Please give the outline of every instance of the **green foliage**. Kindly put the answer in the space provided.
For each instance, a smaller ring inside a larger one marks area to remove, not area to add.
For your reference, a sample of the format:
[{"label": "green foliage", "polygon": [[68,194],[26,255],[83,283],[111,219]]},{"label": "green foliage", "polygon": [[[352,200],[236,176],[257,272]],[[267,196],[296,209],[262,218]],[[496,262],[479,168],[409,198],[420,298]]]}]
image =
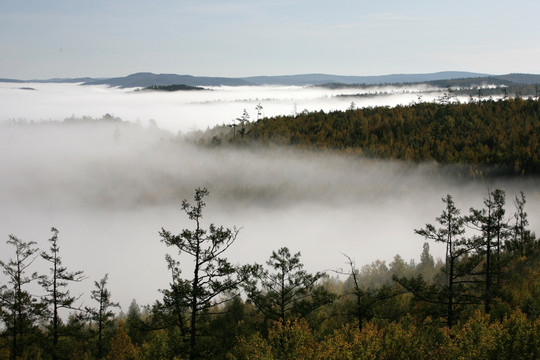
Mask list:
[{"label": "green foliage", "polygon": [[[90,297],[100,305],[95,309],[87,309],[89,317],[73,308],[74,299],[66,288],[69,282],[80,278],[81,272],[68,272],[61,262],[57,240],[58,231],[53,228],[50,252],[41,255],[51,266],[49,278],[30,272],[31,265],[41,254],[33,242],[26,243],[11,235],[7,243],[15,248],[15,258],[0,262],[6,281],[0,288],[0,359],[48,359],[101,360],[106,352],[108,359],[261,359],[534,359],[540,358],[540,242],[528,227],[524,193],[515,198],[515,215],[507,217],[504,190],[489,191],[481,209],[471,209],[468,216],[462,216],[449,194],[443,200],[444,208],[435,225],[429,224],[415,232],[427,239],[446,244],[445,261],[436,263],[430,253],[428,243],[424,244],[418,265],[397,255],[388,266],[383,260],[357,268],[348,255],[349,271],[336,271],[348,278],[326,277],[320,272],[311,275],[305,271],[299,253],[292,254],[287,247],[274,251],[264,267],[260,265],[234,267],[222,256],[235,239],[238,231],[212,225],[206,230],[201,226],[206,189],[196,189],[194,206],[184,200],[181,207],[195,226],[176,235],[161,229],[162,241],[194,261],[193,278],[183,279],[179,261],[169,255],[165,256],[172,280],[168,289],[162,291],[164,299],[141,311],[135,300],[130,304],[125,323],[111,311],[116,306],[107,287],[107,274],[97,283]],[[43,312],[44,304],[25,289],[38,278],[45,287],[50,312]],[[62,308],[73,310],[65,323],[52,315]],[[243,299],[238,288],[241,283],[245,286],[247,299]],[[38,327],[39,320],[52,325]],[[113,320],[119,320],[114,330]]]},{"label": "green foliage", "polygon": [[529,319],[536,319],[540,317],[540,254],[537,252],[528,257],[518,257],[510,260],[506,273],[506,277],[501,290],[501,297],[511,308],[518,308],[527,315]]},{"label": "green foliage", "polygon": [[437,286],[436,284],[428,285],[422,277],[415,278],[395,277],[396,281],[422,301],[444,305],[446,308],[446,323],[449,328],[455,323],[456,308],[471,301],[468,291],[464,285],[464,278],[470,274],[470,270],[468,264],[465,260],[470,250],[469,244],[463,236],[465,232],[464,226],[466,221],[460,214],[460,210],[455,206],[451,194],[441,200],[445,203],[445,208],[440,216],[435,219],[440,224],[438,228],[431,224],[426,224],[425,228],[414,231],[427,239],[429,239],[446,244],[445,262],[446,264],[445,270],[446,280],[443,286]]},{"label": "green foliage", "polygon": [[540,350],[538,333],[540,323],[528,321],[525,315],[519,312],[515,312],[501,322],[497,321],[491,322],[488,315],[478,312],[466,322],[457,326],[452,335],[447,329],[441,328],[429,319],[419,324],[409,317],[405,317],[401,321],[378,325],[370,322],[361,330],[348,324],[320,340],[315,339],[309,326],[304,322],[278,322],[273,325],[267,340],[257,333],[241,340],[229,355],[229,359],[334,359],[424,359],[428,358],[447,359],[536,359]]},{"label": "green foliage", "polygon": [[94,336],[93,329],[88,323],[88,318],[85,314],[79,312],[70,314],[64,329],[64,333],[70,336],[60,337],[58,346],[60,356],[65,359],[76,360],[87,360],[94,359],[96,347],[96,341]]},{"label": "green foliage", "polygon": [[52,235],[49,240],[50,244],[50,253],[42,252],[41,257],[51,265],[49,276],[41,276],[39,281],[46,294],[43,298],[44,303],[49,307],[50,314],[49,319],[52,332],[52,351],[53,359],[57,359],[60,353],[58,346],[62,322],[59,312],[62,309],[73,309],[73,304],[79,298],[71,295],[67,285],[72,282],[79,282],[85,279],[82,271],[71,272],[64,266],[62,266],[62,261],[60,255],[60,248],[58,244],[58,235],[59,231],[53,227],[51,229]]},{"label": "green foliage", "polygon": [[263,327],[256,315],[256,310],[251,302],[244,302],[239,296],[228,303],[212,311],[220,314],[213,317],[208,326],[211,331],[212,335],[209,346],[212,350],[214,359],[219,359],[236,345],[238,338],[248,336],[252,334]]},{"label": "green foliage", "polygon": [[314,338],[311,329],[305,320],[301,319],[294,319],[296,320],[276,321],[268,333],[268,341],[271,347],[274,358],[279,360],[296,359],[309,359],[313,357],[315,344]]},{"label": "green foliage", "polygon": [[540,318],[533,322],[528,320],[525,314],[517,310],[505,317],[501,324],[503,332],[498,341],[498,345],[499,351],[497,355],[500,359],[506,358],[521,359],[537,359],[540,355]]},{"label": "green foliage", "polygon": [[135,299],[133,299],[129,306],[128,311],[126,315],[126,319],[125,323],[126,331],[129,336],[136,345],[141,345],[143,342],[145,337],[144,330],[144,323],[142,319],[141,314],[140,308]]},{"label": "green foliage", "polygon": [[484,101],[465,104],[461,103],[438,104],[432,103],[420,103],[408,106],[366,108],[346,111],[301,113],[295,116],[281,116],[263,119],[251,124],[246,140],[254,143],[288,145],[302,148],[343,151],[379,158],[390,158],[416,162],[433,160],[439,163],[461,165],[461,175],[476,176],[484,172],[522,175],[540,173],[540,101],[516,98],[503,101]]},{"label": "green foliage", "polygon": [[470,215],[465,218],[469,227],[475,229],[478,233],[468,241],[475,250],[474,256],[477,258],[476,263],[482,263],[482,268],[480,272],[475,272],[475,275],[480,275],[484,277],[482,282],[484,286],[482,298],[484,303],[486,313],[489,313],[494,294],[494,275],[498,279],[497,283],[500,284],[501,273],[500,250],[505,241],[506,234],[506,222],[504,218],[505,211],[504,207],[505,201],[505,192],[499,189],[497,189],[488,193],[488,197],[484,201],[484,208],[479,209],[470,208]]},{"label": "green foliage", "polygon": [[[389,319],[399,318],[408,306],[408,300],[401,296],[404,292],[391,283],[389,277],[390,271],[384,265],[383,279],[384,285],[366,285],[365,278],[371,275],[365,271],[365,266],[362,273],[357,270],[353,261],[350,257],[346,256],[350,267],[350,272],[340,272],[349,276],[344,291],[333,306],[341,316],[346,315],[348,320],[354,319],[359,330],[362,330],[364,322],[370,320],[375,317],[380,318]],[[391,264],[392,271],[403,276],[412,270],[403,260],[400,256],[396,256]]]},{"label": "green foliage", "polygon": [[103,336],[105,332],[113,323],[114,315],[113,308],[120,308],[119,304],[111,301],[111,292],[107,289],[108,273],[98,282],[95,282],[95,289],[91,291],[91,298],[99,303],[97,308],[86,308],[86,310],[89,315],[91,320],[94,321],[97,326],[98,340],[98,358],[102,358],[104,354],[104,343]]},{"label": "green foliage", "polygon": [[240,337],[236,345],[228,355],[226,359],[233,360],[273,360],[272,349],[268,342],[263,338],[259,332],[256,332],[246,337]]},{"label": "green foliage", "polygon": [[[443,286],[437,283],[428,284],[422,277],[410,278],[396,278],[397,281],[415,296],[415,301],[432,304],[431,308],[424,307],[425,313],[435,316],[442,312],[436,305],[445,305],[447,326],[451,327],[459,318],[459,311],[467,310],[463,313],[465,319],[472,315],[476,304],[483,303],[484,312],[500,319],[509,314],[513,309],[518,308],[531,313],[533,319],[538,316],[538,302],[534,300],[538,293],[534,274],[538,272],[539,260],[537,249],[538,242],[530,231],[524,228],[520,231],[527,234],[530,258],[520,257],[521,253],[515,244],[522,241],[516,239],[516,230],[511,231],[507,225],[508,221],[505,217],[505,192],[499,189],[489,192],[484,202],[484,208],[479,210],[471,208],[469,216],[461,217],[450,196],[443,200],[447,205],[442,216],[436,219],[442,226],[438,229],[429,224],[423,229],[415,231],[428,239],[445,242],[447,246],[445,275],[446,280]],[[517,207],[516,218],[527,219],[523,207],[525,199],[522,193],[521,200],[517,198]],[[467,238],[463,236],[465,224],[469,229],[476,230]],[[419,310],[420,306],[415,306],[415,311]],[[515,274],[520,274],[518,279]]]},{"label": "green foliage", "polygon": [[[179,265],[169,254],[166,258],[169,268],[172,272],[173,280],[170,291],[165,292],[165,303],[173,303],[181,312],[184,307],[189,311],[189,318],[190,359],[197,358],[197,340],[199,336],[198,331],[201,321],[200,317],[204,315],[206,311],[217,304],[224,303],[234,297],[231,293],[235,291],[242,279],[238,274],[236,268],[226,259],[220,256],[234,243],[239,230],[235,228],[231,229],[210,225],[208,230],[203,229],[201,225],[203,212],[205,206],[204,197],[208,195],[208,190],[204,188],[196,188],[194,198],[194,204],[189,204],[186,199],[182,203],[182,209],[195,224],[194,230],[184,229],[177,236],[164,229],[160,231],[161,240],[168,246],[175,247],[180,255],[185,254],[192,258],[194,266],[192,279],[181,279]],[[178,312],[179,322],[183,323],[182,314]]]},{"label": "green foliage", "polygon": [[460,328],[455,335],[454,346],[454,350],[457,354],[456,358],[469,359],[495,359],[498,352],[498,341],[502,334],[502,327],[500,323],[490,323],[489,319],[489,315],[482,313],[478,311],[464,324]]},{"label": "green foliage", "polygon": [[376,325],[372,322],[367,323],[362,330],[346,325],[325,338],[319,345],[317,359],[417,359],[434,358],[445,359],[444,355],[448,350],[450,343],[450,337],[437,326],[427,323],[419,325],[414,324],[411,319],[405,318],[404,320],[384,325]]},{"label": "green foliage", "polygon": [[129,337],[125,331],[123,321],[120,321],[117,329],[116,334],[111,341],[110,349],[107,355],[107,360],[140,360],[140,351],[138,347],[134,345]]},{"label": "green foliage", "polygon": [[171,358],[171,354],[172,352],[169,346],[169,334],[166,330],[163,329],[159,330],[153,331],[148,341],[143,343],[141,351],[142,351],[143,358],[147,359],[158,360],[167,360]]},{"label": "green foliage", "polygon": [[337,360],[344,359],[379,359],[381,351],[383,347],[383,332],[377,326],[370,322],[366,324],[361,331],[357,328],[346,325],[335,331],[332,335],[328,336],[321,342],[317,352],[317,359],[333,359]]},{"label": "green foliage", "polygon": [[0,266],[3,272],[7,277],[7,284],[0,286],[0,311],[1,319],[5,327],[5,334],[10,340],[10,358],[14,359],[22,354],[25,350],[26,345],[30,343],[31,333],[34,332],[37,321],[44,311],[44,307],[37,297],[32,295],[27,289],[29,285],[39,279],[37,272],[29,273],[30,267],[38,255],[38,250],[35,242],[25,242],[13,235],[10,235],[7,244],[14,247],[14,257],[6,261],[0,261]]},{"label": "green foliage", "polygon": [[255,333],[247,337],[241,337],[231,353],[227,357],[232,360],[251,359],[277,360],[300,359],[313,359],[316,352],[316,342],[311,329],[304,319],[293,319],[295,320],[275,321],[269,331],[267,339],[263,338],[259,332]]},{"label": "green foliage", "polygon": [[529,224],[528,220],[528,216],[524,209],[526,201],[524,193],[520,191],[520,195],[515,197],[514,203],[516,208],[514,216],[514,225],[510,228],[512,237],[506,242],[505,246],[522,256],[530,255],[534,248],[535,235],[527,228]]},{"label": "green foliage", "polygon": [[429,243],[425,242],[423,246],[423,250],[420,256],[420,262],[416,268],[416,272],[421,275],[424,280],[429,283],[433,280],[436,271],[435,262],[431,254],[430,255],[430,250]]},{"label": "green foliage", "polygon": [[289,248],[283,247],[277,251],[273,251],[271,257],[267,262],[268,270],[259,265],[255,266],[253,280],[245,284],[248,297],[263,314],[267,318],[274,320],[286,320],[297,315],[305,316],[315,309],[331,301],[334,297],[321,287],[317,287],[316,283],[325,275],[321,271],[311,275],[303,269],[303,265],[300,261],[300,252],[291,255]]}]

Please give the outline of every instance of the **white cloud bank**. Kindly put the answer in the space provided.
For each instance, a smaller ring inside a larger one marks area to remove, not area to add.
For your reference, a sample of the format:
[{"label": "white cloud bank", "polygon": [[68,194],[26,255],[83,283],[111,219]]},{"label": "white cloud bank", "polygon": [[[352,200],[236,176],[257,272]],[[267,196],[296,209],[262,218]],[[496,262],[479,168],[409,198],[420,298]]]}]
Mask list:
[{"label": "white cloud bank", "polygon": [[[87,116],[100,117],[107,113],[121,118],[125,121],[147,123],[151,119],[155,120],[159,127],[173,132],[199,130],[229,122],[242,115],[244,108],[249,112],[251,120],[256,120],[257,114],[255,107],[260,103],[263,107],[263,116],[289,115],[295,112],[307,111],[322,111],[345,110],[354,101],[357,107],[374,106],[392,106],[409,103],[417,100],[419,93],[423,94],[423,102],[437,98],[440,94],[436,92],[427,92],[434,89],[419,87],[407,89],[399,89],[388,86],[368,90],[359,88],[341,89],[328,89],[312,87],[284,86],[222,87],[211,87],[203,91],[157,92],[138,91],[100,86],[84,86],[76,84],[24,83],[26,84],[0,83],[0,121],[16,119],[24,119],[32,121],[62,120],[73,115],[77,117]],[[381,95],[374,97],[341,97],[336,95],[351,95],[379,92],[388,92],[386,96]]]},{"label": "white cloud bank", "polygon": [[[302,253],[304,262],[309,271],[333,269],[343,266],[343,252],[354,258],[359,266],[378,259],[389,261],[398,253],[405,259],[418,258],[424,241],[412,231],[433,221],[443,208],[441,198],[450,193],[465,212],[470,206],[480,207],[488,188],[503,187],[507,192],[508,211],[512,212],[512,198],[521,190],[525,190],[532,228],[538,232],[540,207],[538,179],[471,183],[454,180],[443,172],[433,172],[433,165],[411,165],[387,161],[372,161],[326,154],[302,153],[290,150],[202,149],[175,142],[171,133],[155,129],[147,129],[128,123],[90,124],[37,124],[31,125],[1,124],[0,129],[0,237],[14,234],[27,241],[37,241],[42,250],[46,248],[52,225],[60,230],[61,255],[68,268],[84,271],[91,278],[74,290],[84,292],[87,303],[93,282],[109,272],[112,295],[126,309],[133,297],[142,305],[159,298],[158,289],[167,287],[169,278],[163,255],[169,250],[159,240],[158,232],[163,227],[175,233],[192,225],[180,210],[181,199],[192,199],[194,187],[205,186],[210,190],[204,221],[242,229],[229,254],[230,259],[237,263],[264,262],[273,250],[283,246]],[[318,89],[270,88],[263,93],[251,93],[250,89],[222,89],[206,92],[202,99],[199,92],[175,94],[151,93],[143,94],[108,88],[48,85],[33,91],[14,89],[1,84],[2,118],[60,119],[73,115],[101,116],[107,112],[131,121],[153,118],[164,128],[169,120],[174,126],[179,111],[206,118],[209,126],[240,115],[243,108],[261,102],[268,113],[279,105],[286,109],[290,104],[339,107],[336,99]],[[7,258],[12,250],[0,240],[1,257]],[[439,257],[444,249],[431,243],[433,254]],[[194,126],[189,122],[181,122],[181,131]],[[11,100],[2,96],[9,92],[18,93]]]}]

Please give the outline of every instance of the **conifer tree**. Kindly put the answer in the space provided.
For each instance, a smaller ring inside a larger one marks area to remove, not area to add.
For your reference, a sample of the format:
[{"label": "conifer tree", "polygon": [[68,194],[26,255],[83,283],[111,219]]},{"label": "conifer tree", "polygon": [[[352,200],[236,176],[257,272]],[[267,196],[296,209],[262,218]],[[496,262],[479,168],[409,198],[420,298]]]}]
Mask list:
[{"label": "conifer tree", "polygon": [[51,267],[49,268],[50,272],[49,276],[44,276],[40,277],[40,283],[45,291],[44,302],[49,306],[50,316],[50,322],[52,337],[52,354],[53,360],[58,359],[58,351],[57,347],[60,334],[61,320],[58,310],[65,309],[74,309],[73,304],[80,297],[72,296],[67,288],[70,282],[79,282],[85,279],[82,271],[78,271],[70,272],[62,263],[60,255],[60,248],[58,244],[58,235],[59,231],[54,227],[51,228],[52,235],[49,240],[50,244],[50,253],[42,252],[41,257],[45,260],[50,263]]},{"label": "conifer tree", "polygon": [[292,255],[286,246],[273,252],[267,263],[269,270],[265,269],[261,265],[256,265],[253,279],[245,284],[249,298],[268,319],[286,321],[290,316],[305,315],[324,304],[333,300],[333,296],[321,287],[316,287],[316,283],[325,275],[322,271],[311,275],[303,269],[304,265],[300,262],[300,251]]},{"label": "conifer tree", "polygon": [[200,317],[210,308],[224,303],[238,295],[234,292],[237,288],[241,280],[238,276],[237,269],[226,259],[221,256],[235,241],[239,231],[236,227],[232,229],[210,224],[208,230],[202,228],[203,209],[206,205],[204,199],[208,194],[208,190],[204,188],[196,188],[194,198],[194,204],[190,204],[187,200],[183,200],[182,209],[194,223],[194,229],[184,229],[177,236],[162,228],[160,234],[162,241],[168,246],[176,247],[180,256],[187,255],[193,260],[193,275],[191,279],[180,279],[180,269],[170,255],[166,256],[169,268],[173,267],[174,279],[171,290],[167,295],[178,297],[178,304],[186,307],[189,314],[189,328],[190,360],[198,357],[197,341],[199,334]]},{"label": "conifer tree", "polygon": [[504,210],[505,198],[505,194],[503,190],[498,189],[488,192],[488,196],[484,201],[484,208],[479,209],[470,208],[470,215],[466,217],[468,225],[479,232],[479,235],[474,236],[471,240],[471,245],[475,248],[477,257],[476,262],[483,265],[483,269],[479,272],[475,272],[476,275],[483,275],[484,279],[483,299],[485,312],[489,313],[493,296],[494,275],[501,276],[496,269],[499,265],[500,255],[500,245],[503,241],[505,224],[504,221],[505,208]]},{"label": "conifer tree", "polygon": [[34,327],[40,315],[42,315],[43,307],[39,300],[28,291],[27,286],[39,278],[37,272],[29,273],[30,267],[39,254],[34,241],[25,242],[13,235],[9,235],[7,243],[15,248],[15,256],[7,261],[0,261],[0,266],[3,272],[7,277],[7,284],[0,286],[0,315],[8,334],[11,338],[11,348],[10,353],[11,359],[15,359],[22,355],[25,345],[25,337],[30,330]]},{"label": "conifer tree", "polygon": [[431,282],[436,270],[435,266],[435,262],[432,255],[430,253],[430,248],[429,243],[425,242],[423,245],[423,250],[420,257],[420,261],[417,267],[416,266],[416,270],[427,282]]},{"label": "conifer tree", "polygon": [[112,338],[111,343],[110,349],[107,355],[107,360],[134,360],[139,359],[140,352],[137,346],[134,345],[129,337],[125,331],[124,324],[122,320],[120,320],[118,326],[115,336]]},{"label": "conifer tree", "polygon": [[345,254],[350,270],[346,272],[342,270],[337,271],[339,274],[348,275],[349,279],[352,283],[352,289],[347,292],[346,295],[352,297],[354,300],[353,311],[352,311],[344,315],[353,315],[357,323],[358,330],[362,331],[364,322],[373,316],[373,308],[379,303],[397,296],[403,294],[403,291],[397,291],[388,285],[386,284],[379,287],[372,287],[362,286],[360,283],[361,274],[356,267],[352,258]]},{"label": "conifer tree", "polygon": [[108,274],[106,274],[99,282],[95,281],[95,289],[91,291],[91,298],[99,303],[97,308],[86,308],[86,310],[89,314],[92,320],[97,324],[98,338],[98,358],[102,358],[104,354],[103,351],[103,334],[106,327],[112,324],[115,315],[112,309],[120,307],[118,303],[111,301],[111,293],[107,288]]},{"label": "conifer tree", "polygon": [[471,250],[466,240],[463,236],[465,232],[464,226],[465,222],[464,217],[460,215],[460,211],[455,205],[451,195],[447,195],[447,197],[442,199],[446,206],[441,215],[435,219],[441,225],[438,228],[431,224],[426,224],[425,228],[415,230],[416,233],[429,239],[439,242],[445,243],[446,247],[445,262],[446,263],[445,270],[446,279],[445,284],[442,288],[435,285],[427,285],[421,276],[414,279],[398,278],[393,279],[397,281],[420,300],[432,303],[444,305],[446,308],[446,324],[449,328],[455,323],[456,317],[456,306],[467,304],[474,300],[469,296],[464,285],[467,281],[463,278],[468,275],[470,270],[467,264],[460,262],[464,257]]},{"label": "conifer tree", "polygon": [[457,271],[458,261],[469,251],[462,236],[465,232],[464,225],[464,218],[460,216],[460,211],[455,205],[451,195],[446,195],[448,196],[442,201],[446,204],[446,208],[443,212],[440,217],[436,218],[441,227],[437,229],[432,224],[426,224],[425,229],[415,230],[416,233],[425,237],[436,241],[445,243],[446,247],[446,289],[447,315],[447,326],[451,327],[454,321],[454,313],[455,299],[457,295],[456,287],[458,278],[463,275]]},{"label": "conifer tree", "polygon": [[141,345],[143,341],[144,337],[143,328],[143,321],[141,317],[141,312],[140,308],[135,299],[133,299],[128,309],[126,316],[126,321],[125,325],[127,333],[136,345]]},{"label": "conifer tree", "polygon": [[507,247],[518,253],[522,257],[528,255],[531,249],[535,239],[535,234],[528,229],[529,222],[527,213],[525,210],[526,199],[522,190],[519,196],[516,196],[514,202],[516,209],[514,215],[514,224],[511,228],[512,240],[507,242]]}]

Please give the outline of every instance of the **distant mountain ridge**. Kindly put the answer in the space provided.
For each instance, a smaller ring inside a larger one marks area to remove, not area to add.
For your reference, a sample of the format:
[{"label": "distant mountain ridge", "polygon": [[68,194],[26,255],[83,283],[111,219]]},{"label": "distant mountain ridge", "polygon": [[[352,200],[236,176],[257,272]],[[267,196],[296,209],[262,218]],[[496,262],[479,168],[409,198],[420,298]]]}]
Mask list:
[{"label": "distant mountain ridge", "polygon": [[424,82],[436,80],[444,80],[460,78],[479,77],[490,76],[487,74],[449,71],[447,72],[442,72],[423,74],[396,74],[373,76],[347,76],[324,74],[309,74],[281,76],[261,76],[242,78],[245,80],[260,85],[318,85],[331,83],[354,84],[360,84],[373,85],[378,84],[401,83]]},{"label": "distant mountain ridge", "polygon": [[512,73],[510,74],[497,76],[497,78],[519,84],[540,84],[540,75],[532,74]]},{"label": "distant mountain ridge", "polygon": [[34,80],[0,79],[0,82],[23,83],[23,82],[80,83],[84,85],[105,85],[124,88],[179,85],[196,86],[243,86],[266,85],[294,85],[298,86],[315,85],[320,85],[332,83],[343,84],[363,84],[367,85],[409,83],[420,83],[449,80],[478,78],[487,80],[491,79],[519,84],[540,84],[540,75],[532,74],[518,74],[494,75],[480,73],[453,71],[432,73],[420,74],[395,74],[375,76],[349,76],[325,74],[308,74],[273,76],[231,77],[205,77],[188,75],[168,74],[156,74],[148,72],[141,72],[122,77],[108,78],[58,78],[46,80]]},{"label": "distant mountain ridge", "polygon": [[377,76],[346,76],[326,74],[307,74],[275,76],[257,76],[237,78],[215,77],[199,77],[188,75],[164,74],[145,73],[132,74],[124,77],[83,82],[83,85],[105,84],[110,86],[127,87],[146,87],[154,85],[173,85],[182,84],[192,86],[243,86],[266,85],[294,85],[298,86],[313,85],[318,85],[330,83],[355,84],[373,84],[392,83],[415,82],[422,82],[434,80],[488,76],[490,75],[484,74],[465,72],[445,72],[426,74],[401,74]]},{"label": "distant mountain ridge", "polygon": [[147,72],[141,72],[122,77],[87,81],[83,82],[83,85],[109,85],[109,86],[126,88],[133,87],[148,87],[156,85],[166,86],[173,85],[204,86],[218,86],[222,85],[229,86],[253,85],[239,78],[213,77],[197,77],[189,75],[165,74],[155,74]]}]

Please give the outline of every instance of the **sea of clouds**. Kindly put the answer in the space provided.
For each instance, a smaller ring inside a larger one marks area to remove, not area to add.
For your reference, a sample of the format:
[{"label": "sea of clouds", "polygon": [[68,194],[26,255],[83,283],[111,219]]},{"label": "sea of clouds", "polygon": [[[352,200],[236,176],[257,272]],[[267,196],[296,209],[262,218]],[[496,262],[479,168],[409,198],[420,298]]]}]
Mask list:
[{"label": "sea of clouds", "polygon": [[[329,271],[345,266],[344,253],[354,259],[359,267],[380,258],[389,264],[397,253],[407,261],[419,258],[424,240],[413,231],[435,221],[443,209],[442,197],[450,193],[465,214],[470,207],[481,207],[488,190],[500,187],[507,191],[508,217],[513,211],[513,197],[525,191],[531,227],[539,233],[540,196],[538,179],[463,180],[453,176],[451,167],[445,169],[432,164],[411,164],[283,149],[202,148],[181,142],[177,134],[221,124],[240,116],[245,107],[256,119],[255,106],[261,102],[265,116],[291,113],[295,111],[345,110],[353,100],[356,106],[393,105],[415,101],[419,93],[399,93],[372,97],[337,97],[344,92],[357,93],[363,89],[334,90],[296,87],[220,88],[203,91],[173,93],[147,92],[70,84],[0,84],[0,168],[0,236],[15,235],[26,241],[35,241],[45,251],[52,226],[58,227],[63,263],[73,270],[84,270],[90,279],[74,287],[74,293],[84,293],[82,300],[90,304],[89,293],[94,281],[109,273],[109,282],[113,297],[125,310],[133,298],[140,304],[150,304],[159,297],[158,289],[166,288],[170,280],[164,257],[166,253],[177,254],[160,242],[159,232],[162,227],[175,233],[193,225],[180,210],[181,199],[192,200],[195,187],[206,187],[210,190],[203,225],[214,224],[241,228],[237,241],[228,252],[229,259],[238,264],[264,262],[274,250],[284,246],[300,253],[308,271]],[[100,117],[106,113],[122,118],[125,122],[61,122],[65,117]],[[13,250],[0,240],[1,260],[6,260]],[[444,245],[431,243],[432,252],[437,258],[443,255]],[[190,258],[181,257],[181,264],[189,270]],[[45,270],[45,265],[36,260],[36,269]],[[148,126],[152,118],[158,127]]]},{"label": "sea of clouds", "polygon": [[350,107],[353,101],[356,107],[375,106],[393,106],[418,101],[418,96],[422,95],[422,101],[430,101],[442,95],[440,90],[423,86],[404,88],[389,86],[362,88],[332,89],[307,86],[279,86],[207,87],[206,90],[169,92],[157,91],[138,91],[132,88],[123,89],[104,86],[88,86],[66,83],[0,83],[0,121],[19,119],[38,121],[61,120],[73,116],[80,117],[85,116],[100,117],[107,113],[129,122],[139,122],[144,125],[154,121],[161,128],[174,132],[187,132],[229,123],[243,114],[244,108],[248,113],[252,121],[258,118],[256,107],[259,103],[263,107],[262,116],[290,115],[304,111],[325,111],[344,110]]}]

